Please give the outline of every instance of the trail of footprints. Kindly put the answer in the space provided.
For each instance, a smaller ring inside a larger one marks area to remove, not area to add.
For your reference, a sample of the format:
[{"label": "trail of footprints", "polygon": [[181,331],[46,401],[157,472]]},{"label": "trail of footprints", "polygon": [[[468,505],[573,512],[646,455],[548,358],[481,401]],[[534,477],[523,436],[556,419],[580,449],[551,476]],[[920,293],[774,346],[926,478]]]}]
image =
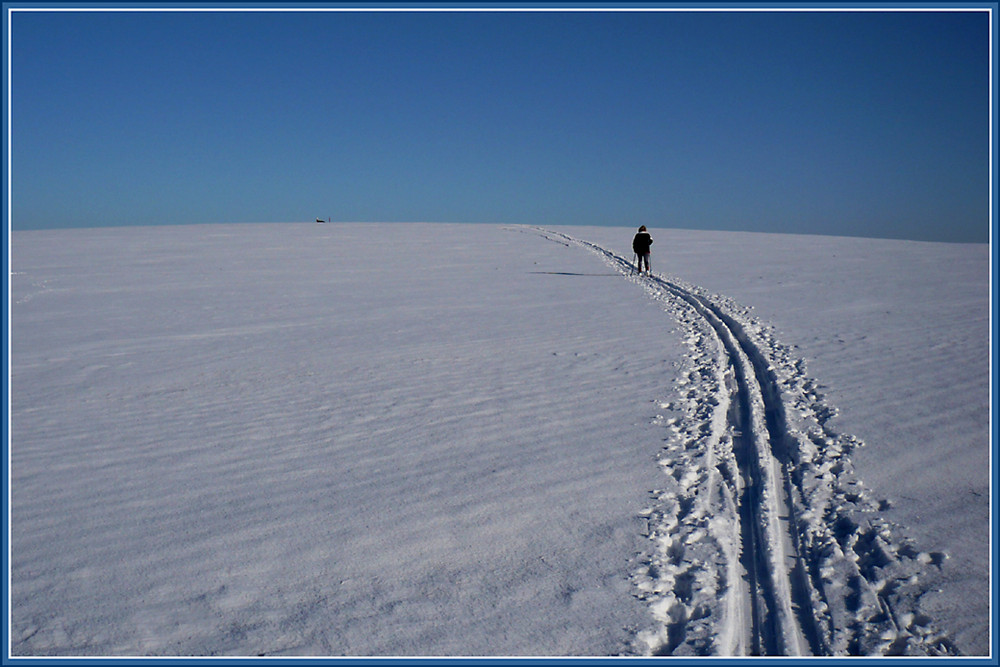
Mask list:
[{"label": "trail of footprints", "polygon": [[[849,454],[862,443],[827,426],[836,411],[826,401],[819,383],[807,376],[805,364],[750,315],[750,310],[723,296],[709,294],[680,280],[655,277],[632,277],[677,320],[689,355],[673,370],[677,400],[659,402],[656,421],[667,434],[658,461],[664,473],[662,487],[653,491],[644,514],[651,549],[632,578],[637,596],[649,603],[656,629],[638,634],[635,651],[649,655],[958,655],[958,650],[918,606],[926,588],[921,577],[929,568],[940,567],[945,555],[924,553],[879,514],[885,507],[855,478]],[[631,272],[628,260],[594,244],[540,228],[536,233],[590,249],[626,276]]]}]

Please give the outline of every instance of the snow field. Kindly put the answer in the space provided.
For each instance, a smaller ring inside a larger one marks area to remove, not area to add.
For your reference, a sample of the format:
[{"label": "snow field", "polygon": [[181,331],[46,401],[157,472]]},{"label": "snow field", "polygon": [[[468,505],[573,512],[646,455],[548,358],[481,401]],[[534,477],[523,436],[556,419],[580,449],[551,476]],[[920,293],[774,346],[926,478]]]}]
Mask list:
[{"label": "snow field", "polygon": [[17,233],[13,239],[12,374],[12,652],[16,655],[609,655],[632,652],[635,633],[654,624],[644,604],[633,596],[628,574],[648,548],[638,517],[660,476],[653,461],[662,437],[652,420],[655,402],[680,355],[668,343],[672,324],[653,303],[580,250],[500,227],[432,225],[248,225]]},{"label": "snow field", "polygon": [[222,226],[17,233],[12,240],[12,651],[16,655],[732,655],[759,652],[845,654],[987,654],[989,645],[987,289],[985,249],[971,246],[654,230],[653,278],[624,279],[631,230],[616,228],[539,229],[477,225],[309,225]]}]

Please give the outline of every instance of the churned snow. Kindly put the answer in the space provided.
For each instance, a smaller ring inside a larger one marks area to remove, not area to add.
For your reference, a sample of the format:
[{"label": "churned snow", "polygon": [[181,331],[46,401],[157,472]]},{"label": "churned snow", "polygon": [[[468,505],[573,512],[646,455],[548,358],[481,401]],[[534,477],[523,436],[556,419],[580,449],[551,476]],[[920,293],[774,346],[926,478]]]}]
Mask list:
[{"label": "churned snow", "polygon": [[[742,654],[755,652],[985,655],[990,649],[989,259],[987,246],[653,229],[653,278],[628,276],[631,229],[428,224],[311,224],[221,225],[14,232],[11,240],[10,653],[15,656],[310,656]],[[754,623],[752,603],[774,609]]]}]

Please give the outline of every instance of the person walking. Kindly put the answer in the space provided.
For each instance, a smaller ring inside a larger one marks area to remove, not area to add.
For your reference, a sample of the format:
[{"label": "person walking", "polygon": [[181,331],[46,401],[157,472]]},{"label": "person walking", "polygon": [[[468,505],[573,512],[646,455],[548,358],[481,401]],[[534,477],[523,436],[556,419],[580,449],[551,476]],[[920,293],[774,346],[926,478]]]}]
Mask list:
[{"label": "person walking", "polygon": [[650,271],[650,247],[653,241],[645,225],[639,227],[638,231],[633,239],[632,246],[637,258],[637,263],[638,273],[642,275],[643,269],[644,264],[648,275]]}]

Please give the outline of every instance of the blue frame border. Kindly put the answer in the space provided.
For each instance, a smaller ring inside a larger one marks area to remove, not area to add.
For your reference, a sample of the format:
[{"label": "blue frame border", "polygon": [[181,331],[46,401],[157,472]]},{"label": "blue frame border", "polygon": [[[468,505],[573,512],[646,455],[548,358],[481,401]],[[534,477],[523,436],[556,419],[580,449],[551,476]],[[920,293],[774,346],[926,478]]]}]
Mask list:
[{"label": "blue frame border", "polygon": [[[391,10],[557,11],[564,10],[604,11],[711,10],[762,11],[938,10],[991,10],[992,87],[991,91],[990,298],[991,502],[991,657],[978,658],[920,658],[920,665],[966,664],[998,666],[1000,650],[996,615],[1000,596],[996,581],[999,547],[996,491],[1000,482],[997,467],[1000,426],[996,419],[998,381],[996,331],[998,319],[998,222],[996,203],[998,136],[997,107],[998,76],[996,42],[999,10],[997,2],[762,2],[409,2],[107,2],[3,2],[3,61],[4,175],[2,243],[3,247],[3,353],[2,404],[0,408],[3,423],[2,532],[0,558],[4,573],[2,588],[3,621],[0,625],[0,665],[146,665],[205,665],[220,666],[274,663],[285,665],[471,665],[482,666],[535,664],[554,665],[600,665],[633,662],[669,665],[709,665],[742,663],[754,660],[746,658],[469,658],[417,657],[217,658],[97,658],[11,657],[10,652],[10,453],[11,439],[10,396],[11,329],[10,314],[11,229],[10,118],[10,18],[12,10],[46,11],[51,10],[98,11],[161,10],[234,11],[245,9],[257,11],[322,10],[366,11]],[[836,658],[840,664],[855,665],[882,663],[888,658]],[[780,658],[784,665],[808,664],[824,658]]]}]

